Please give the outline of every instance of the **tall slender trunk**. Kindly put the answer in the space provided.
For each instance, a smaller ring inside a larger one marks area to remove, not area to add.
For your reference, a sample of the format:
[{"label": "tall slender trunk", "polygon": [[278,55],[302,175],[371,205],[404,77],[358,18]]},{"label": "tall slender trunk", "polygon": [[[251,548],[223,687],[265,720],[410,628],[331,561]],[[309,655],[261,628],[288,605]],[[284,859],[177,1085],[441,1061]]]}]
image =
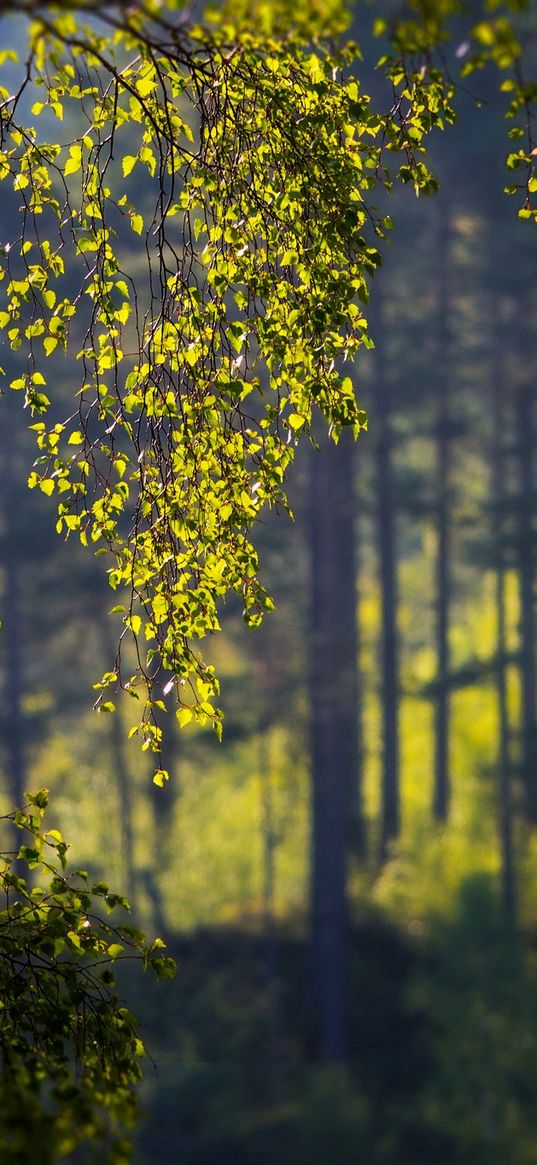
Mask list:
[{"label": "tall slender trunk", "polygon": [[[260,706],[258,733],[258,762],[261,796],[262,877],[262,889],[263,921],[266,946],[267,979],[272,980],[276,962],[275,923],[275,863],[277,840],[274,806],[274,795],[271,764],[270,729],[263,711]],[[258,669],[258,685],[262,672],[261,665]]]},{"label": "tall slender trunk", "polygon": [[140,873],[152,906],[154,924],[160,934],[166,934],[169,928],[166,918],[165,897],[159,884],[158,873],[159,869],[165,869],[173,860],[173,842],[174,810],[180,791],[180,754],[181,746],[173,708],[164,713],[155,708],[157,722],[162,731],[162,741],[161,760],[162,766],[169,774],[169,779],[162,788],[154,784],[153,777],[155,756],[151,754],[149,758],[150,766],[148,791],[153,821],[153,854],[157,856]]},{"label": "tall slender trunk", "polygon": [[120,805],[121,839],[121,849],[127,897],[134,903],[136,898],[136,870],[134,848],[133,806],[134,792],[126,754],[125,732],[118,709],[115,714],[109,715],[110,741],[113,769],[118,789]]},{"label": "tall slender trunk", "polygon": [[520,386],[516,402],[519,492],[518,515],[518,565],[519,571],[522,702],[521,748],[522,776],[525,793],[526,811],[531,822],[537,823],[537,735],[536,714],[537,710],[536,643],[536,626],[534,596],[535,579],[533,515],[534,503],[534,460],[535,416],[533,386],[527,382]]},{"label": "tall slender trunk", "polygon": [[[22,588],[23,572],[18,556],[20,549],[15,526],[16,514],[14,488],[19,479],[16,463],[16,452],[13,444],[11,418],[15,410],[11,395],[2,404],[4,431],[0,455],[0,490],[3,508],[3,572],[4,580],[2,644],[3,648],[4,670],[3,714],[5,758],[10,800],[13,807],[19,807],[23,804],[27,781],[26,772],[25,724],[23,706],[24,680]],[[15,846],[20,844],[20,832],[15,829]]]},{"label": "tall slender trunk", "polygon": [[450,566],[451,537],[450,532],[449,497],[451,465],[451,449],[448,360],[450,343],[449,326],[450,295],[449,278],[449,258],[450,224],[442,207],[439,235],[438,258],[437,349],[436,375],[437,391],[436,452],[437,543],[435,569],[436,615],[436,676],[437,680],[435,704],[435,756],[433,802],[433,815],[440,824],[448,820],[450,797],[449,746],[450,716],[450,703],[448,683],[449,663],[449,626],[451,591]]},{"label": "tall slender trunk", "polygon": [[[134,795],[132,777],[129,771],[124,730],[118,708],[115,713],[108,716],[109,732],[109,743],[114,777],[117,787],[120,806],[120,833],[121,855],[127,897],[131,902],[135,902],[136,886],[136,871],[134,851],[133,804]],[[103,613],[97,612],[97,622],[102,644],[104,658],[108,660],[113,659],[115,646]]]},{"label": "tall slender trunk", "polygon": [[259,694],[259,711],[258,760],[261,791],[262,877],[263,926],[265,977],[267,997],[267,1052],[266,1057],[268,1094],[274,1100],[282,1094],[283,1078],[281,992],[281,982],[278,965],[278,940],[275,910],[277,832],[275,814],[273,779],[271,757],[271,731],[264,714],[262,682],[263,670],[262,666],[258,667]]},{"label": "tall slender trunk", "polygon": [[504,446],[505,411],[504,407],[505,379],[503,363],[502,342],[497,333],[494,344],[493,392],[493,424],[491,494],[493,505],[493,537],[495,560],[495,598],[497,625],[496,666],[496,686],[498,725],[498,820],[501,857],[502,903],[506,919],[512,926],[516,925],[517,902],[515,861],[513,831],[513,805],[511,777],[510,737],[506,676],[507,630],[505,587],[505,560],[503,510],[506,494],[506,480]]},{"label": "tall slender trunk", "polygon": [[8,553],[4,566],[5,591],[4,596],[4,624],[3,631],[5,667],[4,696],[5,740],[7,759],[7,771],[11,803],[17,807],[23,805],[26,782],[26,764],[24,740],[24,717],[22,704],[23,686],[22,616],[21,607],[21,571],[11,549]]},{"label": "tall slender trunk", "polygon": [[[358,515],[356,512],[349,533],[352,538],[350,572],[354,577],[354,587],[351,594],[354,619],[351,626],[351,636],[349,648],[354,658],[354,676],[351,688],[350,711],[352,718],[352,737],[350,743],[348,764],[351,775],[351,795],[348,832],[349,844],[349,855],[360,863],[365,862],[368,852],[367,826],[364,803],[364,734],[363,711],[364,707],[363,678],[360,660],[362,642],[359,610],[361,579],[361,553],[360,530],[358,523]],[[349,458],[348,475],[348,490],[353,510],[357,510],[359,504],[355,483],[353,449],[345,451]]]},{"label": "tall slender trunk", "polygon": [[376,439],[375,444],[377,502],[377,539],[381,609],[381,680],[383,760],[381,786],[380,856],[381,864],[386,859],[390,842],[398,836],[400,829],[399,748],[399,645],[397,623],[398,591],[397,568],[395,496],[392,456],[393,439],[392,424],[392,388],[384,347],[385,323],[381,290],[379,285],[375,290],[374,318],[376,383],[373,409]]},{"label": "tall slender trunk", "polygon": [[354,544],[353,449],[351,435],[345,432],[337,448],[326,441],[318,454],[311,454],[310,517],[311,554],[310,675],[312,802],[311,915],[313,970],[321,1056],[330,1062],[345,1059],[347,1018],[346,984],[347,970],[347,862],[352,804],[359,806],[359,783],[356,606]]}]

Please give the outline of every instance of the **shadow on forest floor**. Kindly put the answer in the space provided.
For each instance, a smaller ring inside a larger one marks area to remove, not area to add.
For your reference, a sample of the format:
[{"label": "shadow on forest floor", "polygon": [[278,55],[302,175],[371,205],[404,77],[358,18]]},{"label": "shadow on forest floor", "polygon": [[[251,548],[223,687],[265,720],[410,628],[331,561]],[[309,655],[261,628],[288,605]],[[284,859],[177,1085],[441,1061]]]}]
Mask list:
[{"label": "shadow on forest floor", "polygon": [[406,934],[376,912],[369,912],[351,931],[349,1010],[349,1056],[347,1065],[321,1065],[315,1059],[315,1024],[308,945],[282,929],[269,938],[235,927],[203,930],[170,943],[178,964],[178,978],[135,1004],[158,1068],[147,1071],[144,1098],[147,1118],[139,1136],[135,1165],[244,1165],[417,1165],[525,1165],[537,1160],[537,977],[530,948],[501,925],[492,881],[480,876],[466,881],[453,917],[423,937]]}]

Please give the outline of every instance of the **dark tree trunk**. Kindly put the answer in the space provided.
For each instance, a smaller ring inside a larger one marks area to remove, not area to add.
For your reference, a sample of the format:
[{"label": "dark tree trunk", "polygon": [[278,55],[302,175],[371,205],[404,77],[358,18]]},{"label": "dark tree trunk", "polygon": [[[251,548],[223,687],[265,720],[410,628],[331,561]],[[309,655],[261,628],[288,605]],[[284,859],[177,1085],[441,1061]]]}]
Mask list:
[{"label": "dark tree trunk", "polygon": [[136,869],[134,851],[133,807],[134,791],[126,755],[125,730],[118,710],[109,716],[111,759],[120,801],[120,821],[121,849],[127,898],[134,904],[136,897]]},{"label": "dark tree trunk", "polygon": [[380,287],[375,287],[374,321],[376,378],[373,405],[375,436],[377,507],[377,548],[379,567],[381,614],[381,685],[383,754],[381,800],[380,843],[380,862],[384,862],[387,856],[389,843],[398,836],[400,829],[399,750],[399,646],[397,622],[398,595],[395,496],[393,473],[392,389],[384,347],[385,323]]},{"label": "dark tree trunk", "polygon": [[11,803],[17,808],[23,805],[26,786],[26,770],[24,736],[24,718],[22,705],[23,687],[22,617],[21,610],[21,570],[16,560],[10,552],[4,565],[5,592],[4,597],[4,625],[2,634],[4,642],[5,676],[4,687],[5,743],[7,759],[7,770]]},{"label": "dark tree trunk", "polygon": [[275,861],[277,838],[274,811],[273,788],[270,755],[270,728],[261,725],[258,738],[258,758],[261,793],[263,869],[262,882],[262,892],[264,927],[266,946],[267,977],[271,982],[275,976],[276,957],[274,903],[275,897]]},{"label": "dark tree trunk", "polygon": [[536,627],[534,597],[535,558],[533,520],[534,500],[534,450],[535,428],[533,387],[528,382],[520,387],[516,401],[518,462],[519,471],[518,536],[518,560],[521,610],[520,617],[522,701],[521,762],[527,816],[532,823],[537,823],[537,763],[536,698],[537,690],[535,654],[536,646]]},{"label": "dark tree trunk", "polygon": [[[131,902],[135,902],[136,888],[136,870],[134,853],[133,806],[134,790],[126,753],[125,734],[119,708],[108,716],[109,728],[109,743],[113,775],[117,787],[120,811],[120,835],[121,855],[126,894]],[[106,616],[102,611],[97,613],[97,625],[100,633],[104,658],[107,662],[114,658],[115,644],[106,620]]]},{"label": "dark tree trunk", "polygon": [[506,675],[507,633],[505,590],[505,555],[503,509],[505,502],[507,485],[504,446],[505,412],[504,407],[505,383],[502,342],[497,333],[494,344],[493,393],[493,422],[491,496],[493,506],[492,531],[496,570],[495,593],[497,628],[496,686],[498,725],[498,820],[501,855],[502,902],[505,918],[512,926],[516,926],[516,874],[513,833],[513,810],[509,724]]},{"label": "dark tree trunk", "polygon": [[436,390],[437,394],[436,455],[437,542],[435,568],[436,616],[436,651],[435,756],[433,802],[433,816],[440,823],[446,823],[449,814],[450,792],[449,753],[450,707],[448,682],[449,668],[449,626],[451,591],[450,568],[450,541],[449,492],[451,471],[449,386],[449,311],[450,307],[449,260],[450,224],[443,209],[440,223],[438,257],[439,270],[438,277]]},{"label": "dark tree trunk", "polygon": [[258,671],[260,705],[258,747],[258,760],[261,790],[263,870],[262,885],[265,977],[267,999],[267,1046],[266,1050],[267,1092],[274,1102],[282,1095],[285,1059],[282,1054],[283,1042],[278,940],[275,913],[276,873],[276,856],[278,841],[277,825],[275,817],[274,795],[271,756],[271,731],[265,720],[262,684],[262,667]]},{"label": "dark tree trunk", "polygon": [[165,901],[158,880],[158,870],[165,868],[172,859],[174,813],[180,790],[180,753],[181,745],[173,709],[165,713],[155,710],[157,722],[162,731],[161,765],[169,774],[169,779],[162,787],[156,786],[153,780],[155,754],[150,755],[149,791],[153,820],[154,851],[152,860],[143,872],[144,884],[152,905],[154,917],[154,923],[160,934],[166,934],[169,928],[166,921],[165,910]]},{"label": "dark tree trunk", "polygon": [[[24,684],[23,621],[21,590],[24,566],[20,559],[21,549],[21,538],[16,527],[16,513],[15,492],[19,487],[20,479],[12,436],[13,430],[11,419],[16,409],[10,395],[2,404],[4,431],[1,450],[0,481],[3,511],[2,532],[4,590],[2,615],[3,623],[1,638],[4,666],[3,716],[5,759],[11,807],[22,807],[27,784],[26,773],[25,727],[23,706]],[[15,829],[15,845],[19,846],[21,839],[20,832]]]},{"label": "dark tree trunk", "polygon": [[337,448],[326,440],[319,453],[311,455],[310,522],[311,546],[310,671],[312,790],[311,914],[313,971],[321,1057],[329,1061],[342,1061],[346,1054],[347,1002],[347,899],[346,895],[347,861],[350,836],[351,806],[359,807],[353,815],[361,823],[359,768],[355,562],[354,553],[353,444],[350,434],[345,432]]}]

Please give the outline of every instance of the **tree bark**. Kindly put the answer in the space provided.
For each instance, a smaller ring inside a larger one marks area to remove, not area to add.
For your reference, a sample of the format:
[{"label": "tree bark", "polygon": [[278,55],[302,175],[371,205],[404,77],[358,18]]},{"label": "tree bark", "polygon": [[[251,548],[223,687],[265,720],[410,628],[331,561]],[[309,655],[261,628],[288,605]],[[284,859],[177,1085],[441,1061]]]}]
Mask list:
[{"label": "tree bark", "polygon": [[[133,806],[134,789],[126,755],[124,729],[122,725],[119,707],[108,716],[109,726],[109,743],[113,775],[117,785],[120,813],[120,840],[126,895],[131,902],[135,902],[136,888],[136,870],[134,852]],[[108,661],[114,658],[115,644],[109,630],[105,614],[99,610],[96,614],[98,631],[101,638],[104,659]]]},{"label": "tree bark", "polygon": [[449,627],[451,592],[450,565],[451,539],[450,535],[449,496],[451,465],[451,448],[448,363],[450,342],[449,327],[450,293],[449,280],[449,258],[450,224],[443,207],[440,224],[438,256],[437,351],[436,381],[437,385],[436,459],[437,537],[435,572],[436,610],[436,650],[435,751],[433,802],[433,816],[441,825],[448,820],[451,790],[450,785],[449,758],[450,705],[448,682],[450,658],[449,651]]},{"label": "tree bark", "polygon": [[537,684],[535,655],[536,643],[536,627],[534,597],[535,580],[533,515],[534,499],[534,454],[535,424],[533,387],[527,382],[520,386],[516,401],[517,435],[519,479],[518,528],[518,561],[520,596],[520,622],[522,701],[521,747],[522,774],[527,816],[532,823],[537,823],[537,727],[536,722],[537,700]]},{"label": "tree bark", "polygon": [[495,560],[495,596],[497,627],[496,664],[496,685],[498,728],[498,821],[501,856],[501,875],[502,903],[505,917],[510,925],[515,926],[517,911],[516,873],[513,832],[513,806],[511,772],[510,735],[507,695],[506,662],[507,654],[507,626],[505,592],[505,559],[503,510],[506,496],[506,474],[504,446],[505,412],[504,408],[505,380],[503,363],[502,342],[496,332],[494,344],[493,389],[493,425],[491,491],[493,505],[492,532]]},{"label": "tree bark", "polygon": [[278,939],[275,909],[276,881],[276,856],[278,841],[271,759],[271,727],[267,724],[263,708],[263,695],[262,686],[263,670],[261,666],[257,670],[259,710],[258,761],[261,788],[262,874],[263,931],[264,945],[264,964],[267,1005],[266,1058],[267,1082],[267,1093],[274,1102],[282,1095],[284,1071],[281,1001],[281,981],[278,964],[279,960]]},{"label": "tree bark", "polygon": [[172,861],[174,817],[175,808],[180,792],[180,762],[181,744],[175,716],[172,709],[164,714],[156,710],[157,722],[162,730],[162,766],[169,774],[169,779],[162,788],[153,783],[154,755],[150,756],[149,791],[153,822],[154,854],[158,856],[142,871],[144,884],[153,908],[155,925],[160,935],[165,935],[169,928],[166,920],[165,899],[160,887],[158,877],[158,870],[166,867]]},{"label": "tree bark", "polygon": [[22,705],[23,685],[22,617],[20,597],[21,575],[19,565],[10,552],[4,564],[5,593],[4,598],[4,623],[3,634],[5,653],[4,706],[5,726],[5,740],[11,805],[18,807],[23,806],[26,783],[26,765],[24,739],[24,717]]},{"label": "tree bark", "polygon": [[[13,442],[13,428],[11,417],[15,410],[11,395],[3,403],[4,436],[2,442],[0,468],[0,481],[3,512],[2,532],[4,585],[2,642],[3,646],[4,670],[3,731],[10,802],[13,808],[23,806],[27,782],[26,769],[25,728],[23,705],[24,683],[23,620],[21,598],[23,571],[18,556],[20,552],[20,543],[15,525],[16,511],[14,492],[20,481]],[[21,840],[20,831],[15,829],[15,846],[19,847]]]},{"label": "tree bark", "polygon": [[381,610],[381,681],[383,761],[382,765],[380,839],[379,856],[381,864],[386,860],[390,842],[398,836],[400,831],[399,744],[399,641],[397,623],[398,595],[395,496],[393,475],[392,386],[388,370],[384,343],[385,327],[381,287],[376,285],[374,311],[375,359],[376,375],[374,409],[376,439],[375,448],[377,500],[377,551],[378,555]]},{"label": "tree bark", "polygon": [[357,808],[354,816],[362,823],[359,781],[359,752],[355,567],[354,547],[353,446],[351,435],[345,432],[337,448],[326,441],[319,453],[311,455],[310,519],[311,551],[310,662],[312,804],[311,916],[313,971],[321,1057],[328,1061],[342,1061],[346,1054],[347,1008],[347,862],[352,804]]}]

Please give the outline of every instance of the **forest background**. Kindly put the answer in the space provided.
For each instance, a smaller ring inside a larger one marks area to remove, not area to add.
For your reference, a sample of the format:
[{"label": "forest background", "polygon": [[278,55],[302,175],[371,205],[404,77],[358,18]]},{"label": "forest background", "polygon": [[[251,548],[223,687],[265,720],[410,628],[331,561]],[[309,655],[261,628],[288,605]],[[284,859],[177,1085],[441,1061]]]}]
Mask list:
[{"label": "forest background", "polygon": [[[158,789],[148,756],[127,742],[128,710],[94,716],[92,686],[116,654],[110,592],[98,561],[57,538],[51,502],[24,487],[34,456],[33,438],[21,423],[19,399],[5,396],[0,438],[2,609],[2,807],[18,805],[26,788],[50,787],[54,822],[66,831],[78,863],[122,888],[134,904],[137,923],[164,934],[179,963],[177,980],[131,996],[158,1071],[146,1073],[143,1097],[147,1115],[136,1148],[135,1162],[365,1162],[528,1163],[537,1161],[537,849],[537,696],[535,600],[535,259],[532,228],[518,220],[504,194],[505,98],[489,74],[478,74],[458,96],[459,124],[431,145],[440,192],[428,201],[405,189],[391,196],[396,229],[374,283],[370,321],[376,350],[362,352],[355,369],[356,395],[371,420],[357,441],[299,451],[290,486],[294,524],[282,513],[263,518],[255,530],[266,582],[279,607],[253,635],[231,601],[209,652],[222,679],[224,742],[203,730],[165,725],[165,762],[172,779]],[[317,1007],[315,920],[327,873],[317,854],[347,852],[349,928],[346,951],[335,945],[329,960],[337,980],[348,965],[345,1012],[333,1018]],[[329,830],[311,846],[312,798],[330,797],[336,788],[349,806],[344,835]],[[314,728],[330,708],[331,756]],[[362,34],[357,12],[354,31],[370,64],[378,50]],[[69,399],[70,385],[58,360],[56,391]]]}]

